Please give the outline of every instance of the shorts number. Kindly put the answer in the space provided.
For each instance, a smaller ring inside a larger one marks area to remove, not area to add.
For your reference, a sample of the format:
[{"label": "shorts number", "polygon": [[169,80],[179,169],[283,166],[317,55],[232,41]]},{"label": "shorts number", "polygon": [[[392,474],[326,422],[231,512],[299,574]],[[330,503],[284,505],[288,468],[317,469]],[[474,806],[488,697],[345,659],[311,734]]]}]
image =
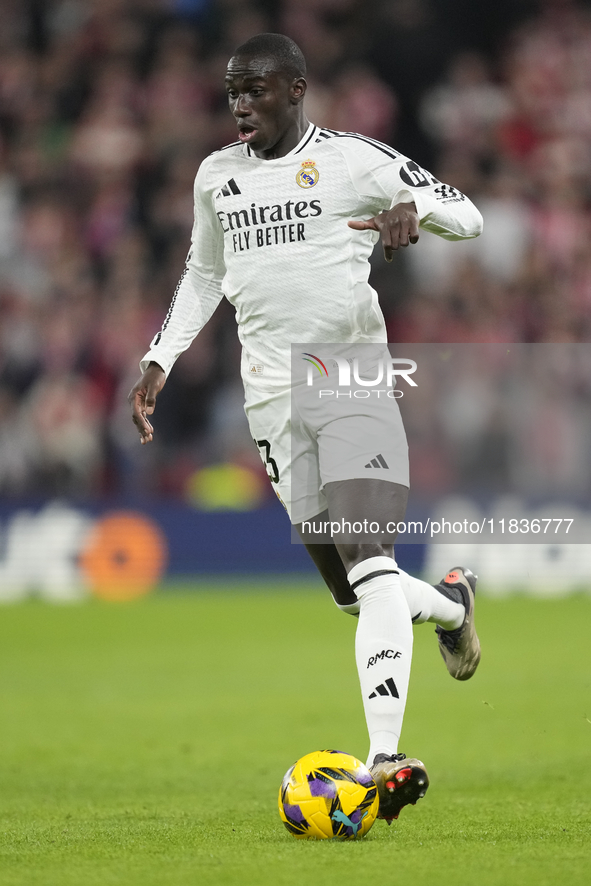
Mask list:
[{"label": "shorts number", "polygon": [[255,440],[257,447],[265,450],[264,455],[264,460],[270,480],[274,483],[279,483],[279,473],[276,461],[270,456],[271,446],[270,442],[266,440]]}]

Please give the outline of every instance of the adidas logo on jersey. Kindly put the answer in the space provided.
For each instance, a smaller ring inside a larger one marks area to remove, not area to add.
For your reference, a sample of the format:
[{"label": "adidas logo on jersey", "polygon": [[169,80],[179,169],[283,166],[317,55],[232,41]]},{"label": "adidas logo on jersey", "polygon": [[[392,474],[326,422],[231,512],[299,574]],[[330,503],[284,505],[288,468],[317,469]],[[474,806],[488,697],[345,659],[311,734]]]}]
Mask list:
[{"label": "adidas logo on jersey", "polygon": [[382,454],[378,454],[375,458],[372,459],[369,463],[365,465],[365,468],[379,468],[390,469],[384,458]]},{"label": "adidas logo on jersey", "polygon": [[392,678],[388,678],[383,684],[378,685],[374,691],[369,695],[369,699],[375,698],[378,696],[390,696],[395,698],[399,698],[399,694],[395,683]]},{"label": "adidas logo on jersey", "polygon": [[216,198],[221,197],[236,195],[240,195],[241,192],[233,178],[226,183],[216,195]]}]

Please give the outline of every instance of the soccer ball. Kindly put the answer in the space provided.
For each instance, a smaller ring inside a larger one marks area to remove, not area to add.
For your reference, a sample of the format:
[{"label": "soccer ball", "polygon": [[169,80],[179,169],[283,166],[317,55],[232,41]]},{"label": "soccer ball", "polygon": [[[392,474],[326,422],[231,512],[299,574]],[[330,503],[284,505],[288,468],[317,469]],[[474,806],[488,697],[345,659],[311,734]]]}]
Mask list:
[{"label": "soccer ball", "polygon": [[376,785],[370,773],[363,763],[351,755],[334,750],[322,750],[308,754],[297,761],[285,774],[280,788],[278,801],[280,817],[290,833],[298,838],[311,839],[355,839],[363,836],[370,830],[378,814],[379,800]]}]

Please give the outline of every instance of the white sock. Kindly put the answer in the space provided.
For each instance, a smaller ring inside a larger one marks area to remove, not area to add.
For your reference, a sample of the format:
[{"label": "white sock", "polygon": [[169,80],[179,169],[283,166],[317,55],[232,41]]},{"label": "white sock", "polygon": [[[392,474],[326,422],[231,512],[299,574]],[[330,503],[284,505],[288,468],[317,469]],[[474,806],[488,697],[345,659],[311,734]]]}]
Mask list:
[{"label": "white sock", "polygon": [[348,574],[348,579],[360,603],[359,621],[356,634],[356,659],[370,743],[368,766],[372,766],[375,755],[381,753],[392,755],[397,752],[409,684],[413,639],[411,616],[401,585],[395,561],[388,557],[373,557],[358,563]]},{"label": "white sock", "polygon": [[[464,606],[449,599],[439,592],[431,585],[406,573],[397,567],[394,560],[388,560],[399,571],[401,586],[409,608],[413,624],[421,624],[425,622],[437,623],[447,630],[452,630],[462,625],[465,617],[465,610]],[[339,609],[345,613],[358,616],[360,609],[359,602],[348,604],[340,604],[335,602]]]},{"label": "white sock", "polygon": [[441,625],[445,630],[452,630],[461,626],[464,620],[466,613],[465,607],[460,603],[452,601],[439,592],[431,585],[400,570],[400,581],[410,611],[413,624],[421,624],[427,621]]}]

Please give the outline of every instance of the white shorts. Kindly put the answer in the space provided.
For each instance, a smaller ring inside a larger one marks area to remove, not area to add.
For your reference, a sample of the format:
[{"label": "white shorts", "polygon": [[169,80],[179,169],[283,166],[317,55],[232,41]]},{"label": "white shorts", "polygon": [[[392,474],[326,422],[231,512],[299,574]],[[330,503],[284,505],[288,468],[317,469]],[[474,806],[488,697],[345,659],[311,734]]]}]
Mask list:
[{"label": "white shorts", "polygon": [[319,392],[302,386],[277,393],[255,390],[247,384],[245,409],[250,428],[276,493],[284,505],[293,524],[312,519],[327,509],[327,502],[323,489],[326,483],[350,479],[373,478],[409,486],[408,444],[396,398],[377,397],[373,391],[365,399],[319,397]]}]

